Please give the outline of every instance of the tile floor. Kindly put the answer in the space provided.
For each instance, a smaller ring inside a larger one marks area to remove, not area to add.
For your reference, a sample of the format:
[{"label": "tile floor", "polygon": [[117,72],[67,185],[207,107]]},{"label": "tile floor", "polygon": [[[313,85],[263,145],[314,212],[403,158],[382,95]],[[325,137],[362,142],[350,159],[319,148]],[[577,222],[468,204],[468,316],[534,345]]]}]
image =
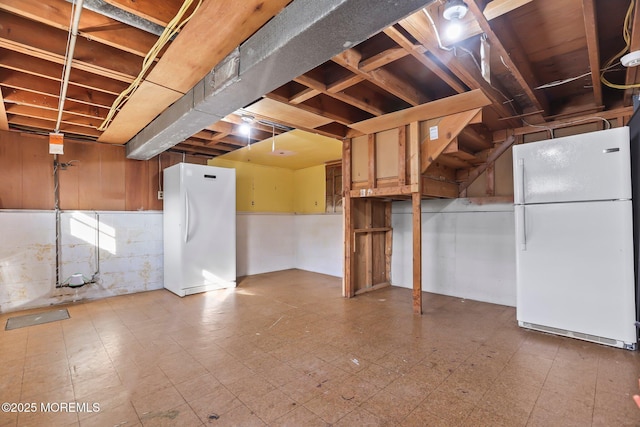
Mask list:
[{"label": "tile floor", "polygon": [[[640,426],[640,410],[634,406],[631,395],[637,392],[640,362],[638,353],[518,329],[513,308],[426,293],[422,318],[411,314],[411,293],[409,289],[389,288],[348,300],[340,296],[340,279],[296,270],[246,277],[238,288],[179,298],[163,290],[70,305],[71,319],[10,331],[0,331],[0,401],[36,405],[36,412],[0,412],[0,426],[171,426],[262,426],[368,426],[385,425],[412,426]],[[76,411],[62,410],[68,402],[76,402]],[[22,313],[1,314],[2,326],[8,318]]]}]

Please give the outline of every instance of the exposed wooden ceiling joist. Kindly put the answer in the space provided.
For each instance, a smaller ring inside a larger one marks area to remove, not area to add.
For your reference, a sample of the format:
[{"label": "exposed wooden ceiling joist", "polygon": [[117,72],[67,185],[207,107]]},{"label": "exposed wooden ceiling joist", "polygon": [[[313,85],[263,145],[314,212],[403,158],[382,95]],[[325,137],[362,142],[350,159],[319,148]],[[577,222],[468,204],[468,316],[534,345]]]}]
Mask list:
[{"label": "exposed wooden ceiling joist", "polygon": [[602,92],[602,87],[600,79],[600,53],[598,43],[598,38],[597,21],[594,0],[583,0],[582,3],[585,29],[587,40],[587,44],[593,89],[594,101],[596,105],[602,105],[603,101]]}]

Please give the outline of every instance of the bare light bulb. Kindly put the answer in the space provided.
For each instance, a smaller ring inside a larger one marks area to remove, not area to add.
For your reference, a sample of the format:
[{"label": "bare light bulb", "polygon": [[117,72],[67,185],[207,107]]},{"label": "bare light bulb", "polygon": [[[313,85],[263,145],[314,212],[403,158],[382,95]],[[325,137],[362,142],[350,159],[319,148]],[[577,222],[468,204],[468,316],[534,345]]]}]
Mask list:
[{"label": "bare light bulb", "polygon": [[248,122],[243,122],[240,126],[239,131],[240,129],[241,134],[245,135],[249,135],[251,127]]},{"label": "bare light bulb", "polygon": [[462,26],[459,20],[455,19],[453,19],[447,26],[445,33],[448,40],[452,41],[456,41],[461,37],[462,33]]}]

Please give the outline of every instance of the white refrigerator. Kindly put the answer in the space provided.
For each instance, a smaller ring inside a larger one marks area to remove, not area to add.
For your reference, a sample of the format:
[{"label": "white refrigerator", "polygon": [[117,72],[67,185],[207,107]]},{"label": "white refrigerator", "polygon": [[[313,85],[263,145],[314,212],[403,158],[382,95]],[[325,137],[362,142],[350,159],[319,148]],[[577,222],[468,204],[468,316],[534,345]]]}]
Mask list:
[{"label": "white refrigerator", "polygon": [[180,296],[217,289],[235,287],[236,283],[236,182],[235,169],[208,166],[184,163],[180,163],[164,169],[163,185],[163,197],[164,287]]},{"label": "white refrigerator", "polygon": [[628,349],[635,349],[637,344],[634,263],[633,224],[629,127],[612,129],[514,146],[513,151],[516,240],[517,320],[522,327]]}]

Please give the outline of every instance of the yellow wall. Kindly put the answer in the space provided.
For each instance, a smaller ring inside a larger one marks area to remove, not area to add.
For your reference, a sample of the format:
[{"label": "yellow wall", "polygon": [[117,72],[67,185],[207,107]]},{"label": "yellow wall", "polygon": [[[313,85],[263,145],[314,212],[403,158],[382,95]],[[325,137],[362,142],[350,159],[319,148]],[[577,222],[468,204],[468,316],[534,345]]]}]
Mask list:
[{"label": "yellow wall", "polygon": [[212,166],[236,168],[236,207],[237,211],[254,212],[293,212],[293,171],[288,169],[270,167],[248,163],[217,159],[211,159],[208,164]]},{"label": "yellow wall", "polygon": [[296,213],[325,213],[326,188],[325,165],[319,165],[294,171],[293,177],[294,183],[294,209]]},{"label": "yellow wall", "polygon": [[207,163],[212,166],[236,168],[236,210],[242,212],[273,212],[306,213],[325,213],[325,166],[321,165],[298,170],[294,170],[220,159],[212,159]]}]

